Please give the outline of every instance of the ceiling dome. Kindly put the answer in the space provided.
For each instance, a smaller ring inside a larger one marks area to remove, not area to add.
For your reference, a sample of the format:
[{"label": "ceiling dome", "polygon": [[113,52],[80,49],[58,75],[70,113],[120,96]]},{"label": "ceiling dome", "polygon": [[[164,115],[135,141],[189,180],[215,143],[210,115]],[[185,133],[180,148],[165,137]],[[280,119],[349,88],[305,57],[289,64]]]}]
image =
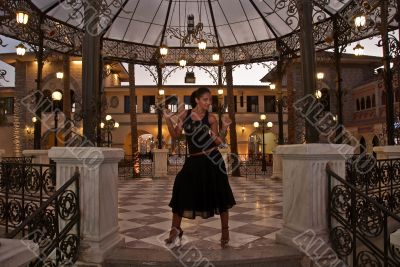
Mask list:
[{"label": "ceiling dome", "polygon": [[[146,64],[154,64],[160,61],[157,57],[158,49],[161,45],[166,45],[170,51],[163,59],[164,64],[176,64],[182,56],[188,58],[188,64],[196,64],[203,65],[212,64],[212,56],[217,50],[226,64],[234,64],[264,61],[276,59],[278,51],[287,55],[298,53],[300,47],[299,34],[299,18],[295,0],[98,0],[94,1],[74,0],[28,0],[30,11],[44,18],[40,27],[45,30],[44,37],[46,46],[54,50],[80,55],[85,27],[85,9],[83,3],[88,2],[101,3],[95,10],[99,10],[98,31],[102,35],[103,56],[110,59],[123,60]],[[332,47],[334,26],[344,38],[340,40],[343,44],[374,35],[378,32],[375,28],[360,32],[349,31],[354,14],[367,6],[378,7],[380,1],[372,0],[313,0],[314,39],[317,50],[324,50]],[[1,26],[6,35],[29,42],[37,42],[37,38],[26,36],[13,32],[13,27]],[[207,49],[201,52],[197,47],[201,39],[207,42]],[[14,5],[14,9],[18,9],[18,1],[3,1],[10,5]],[[390,14],[392,19],[395,14]]]}]

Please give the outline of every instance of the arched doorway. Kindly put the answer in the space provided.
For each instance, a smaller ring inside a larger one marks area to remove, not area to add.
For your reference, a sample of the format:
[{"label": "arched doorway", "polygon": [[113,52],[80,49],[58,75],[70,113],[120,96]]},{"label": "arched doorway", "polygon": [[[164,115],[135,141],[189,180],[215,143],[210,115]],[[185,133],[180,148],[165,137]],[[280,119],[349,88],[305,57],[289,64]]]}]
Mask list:
[{"label": "arched doorway", "polygon": [[[138,152],[141,154],[148,154],[155,146],[155,140],[153,135],[146,131],[142,130],[138,130]],[[129,133],[125,136],[124,143],[124,150],[126,155],[132,155],[132,152],[131,133]]]},{"label": "arched doorway", "polygon": [[[249,158],[256,158],[261,159],[262,157],[262,132],[260,131],[256,131],[251,134],[250,135],[248,141],[248,154]],[[272,153],[275,148],[277,145],[276,141],[277,139],[275,134],[271,132],[267,131],[264,135],[264,149],[267,160],[267,162],[272,162]]]}]

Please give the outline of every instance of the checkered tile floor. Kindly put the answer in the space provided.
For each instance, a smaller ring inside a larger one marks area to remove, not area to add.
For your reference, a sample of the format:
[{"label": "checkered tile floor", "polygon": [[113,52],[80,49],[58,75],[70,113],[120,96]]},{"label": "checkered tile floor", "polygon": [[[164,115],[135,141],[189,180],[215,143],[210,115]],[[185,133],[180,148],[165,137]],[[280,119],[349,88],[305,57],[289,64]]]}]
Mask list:
[{"label": "checkered tile floor", "polygon": [[[171,225],[172,210],[168,205],[172,192],[174,176],[163,179],[140,179],[120,181],[119,188],[119,221],[120,231],[125,239],[126,247],[157,249],[164,246],[163,240],[168,236]],[[230,229],[230,247],[237,248],[250,248],[274,243],[275,234],[282,226],[282,182],[267,178],[247,179],[243,177],[230,177],[230,182],[237,204],[229,211],[230,215],[229,225]],[[217,214],[215,217],[207,219],[197,218],[195,220],[183,219],[182,228],[184,232],[183,245],[192,244],[201,249],[219,249],[220,231],[220,219]]]}]

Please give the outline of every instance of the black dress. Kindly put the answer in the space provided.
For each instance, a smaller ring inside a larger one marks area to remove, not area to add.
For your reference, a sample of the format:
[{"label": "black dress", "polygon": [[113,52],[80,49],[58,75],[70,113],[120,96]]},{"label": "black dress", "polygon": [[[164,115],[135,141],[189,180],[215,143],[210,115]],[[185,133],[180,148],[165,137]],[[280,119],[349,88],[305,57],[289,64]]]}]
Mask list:
[{"label": "black dress", "polygon": [[212,139],[210,133],[210,125],[208,119],[208,111],[202,120],[192,120],[190,115],[192,110],[189,110],[184,122],[183,126],[189,150],[189,154],[193,154],[215,148],[210,154],[193,155],[189,155],[184,164],[181,170],[176,176],[173,188],[172,197],[169,205],[174,213],[186,218],[193,219],[197,216],[204,218],[208,218],[232,208],[236,203],[229,183],[225,164],[221,154],[218,150],[215,143]]}]

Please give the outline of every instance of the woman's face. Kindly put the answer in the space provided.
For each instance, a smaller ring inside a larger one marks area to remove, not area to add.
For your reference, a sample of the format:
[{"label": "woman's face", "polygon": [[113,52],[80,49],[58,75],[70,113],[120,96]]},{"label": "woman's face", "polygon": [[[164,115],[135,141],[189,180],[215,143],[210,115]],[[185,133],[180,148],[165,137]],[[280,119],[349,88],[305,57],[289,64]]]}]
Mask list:
[{"label": "woman's face", "polygon": [[205,110],[208,110],[210,105],[211,105],[211,94],[209,93],[205,93],[198,98],[196,98],[196,102],[200,109],[201,108]]}]

